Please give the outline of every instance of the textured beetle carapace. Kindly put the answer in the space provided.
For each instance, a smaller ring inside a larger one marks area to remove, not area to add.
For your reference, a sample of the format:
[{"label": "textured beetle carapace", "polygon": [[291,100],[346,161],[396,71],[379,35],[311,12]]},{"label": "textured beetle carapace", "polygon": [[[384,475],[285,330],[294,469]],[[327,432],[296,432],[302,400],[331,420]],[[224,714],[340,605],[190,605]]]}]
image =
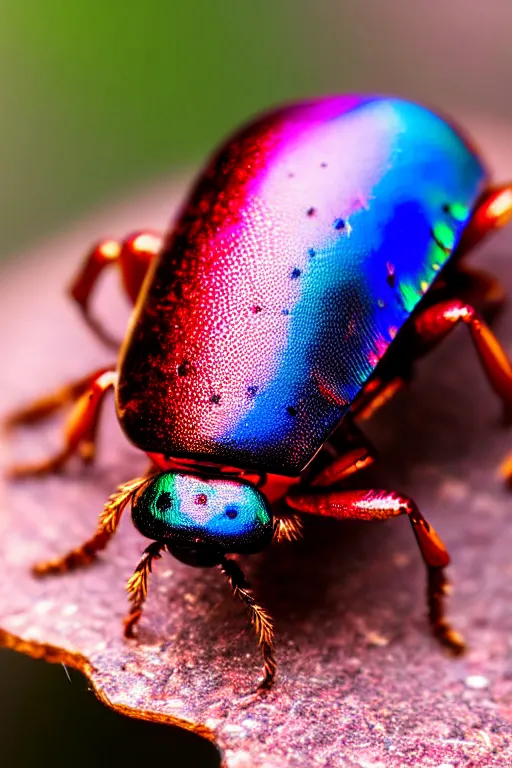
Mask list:
[{"label": "textured beetle carapace", "polygon": [[487,182],[481,162],[448,124],[419,106],[385,100],[340,98],[283,110],[250,126],[222,149],[199,182],[175,231],[168,236],[151,284],[137,310],[137,330],[124,348],[117,399],[121,422],[130,440],[147,450],[293,475],[301,471],[349,409],[394,338],[446,262]]},{"label": "textured beetle carapace", "polygon": [[15,475],[58,470],[74,453],[89,461],[93,457],[99,410],[105,392],[114,387],[118,419],[128,438],[151,458],[149,472],[120,486],[106,503],[95,536],[64,557],[35,566],[38,574],[57,572],[89,562],[114,534],[124,508],[131,503],[134,526],[151,541],[127,586],[132,606],[124,628],[129,637],[140,619],[152,563],[165,549],[190,566],[219,566],[248,610],[262,649],[265,671],[263,686],[271,685],[275,672],[272,620],[254,597],[237,562],[228,555],[258,552],[274,540],[300,536],[300,513],[369,520],[408,515],[427,569],[429,618],[434,634],[453,651],[461,651],[464,641],[450,627],[442,613],[449,553],[411,499],[390,491],[332,488],[373,461],[375,454],[358,427],[407,381],[415,361],[460,322],[467,324],[490,383],[509,413],[512,403],[512,367],[484,319],[499,310],[504,296],[493,277],[469,269],[464,257],[486,234],[508,222],[512,215],[512,185],[493,187],[478,152],[452,123],[421,106],[403,100],[371,96],[341,96],[289,106],[267,114],[241,130],[220,149],[199,178],[175,226],[164,236],[141,231],[120,242],[104,239],[90,251],[70,290],[89,325],[107,342],[111,338],[90,311],[90,296],[105,266],[118,264],[126,293],[137,306],[115,370],[101,370],[10,416],[10,425],[38,420],[73,399],[62,452],[39,464],[14,467]]}]

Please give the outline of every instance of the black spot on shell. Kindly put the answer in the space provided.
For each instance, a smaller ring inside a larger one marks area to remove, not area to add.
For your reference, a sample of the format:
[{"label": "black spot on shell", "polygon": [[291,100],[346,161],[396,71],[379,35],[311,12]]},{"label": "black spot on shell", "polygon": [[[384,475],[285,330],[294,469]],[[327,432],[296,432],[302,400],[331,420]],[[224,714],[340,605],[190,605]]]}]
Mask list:
[{"label": "black spot on shell", "polygon": [[297,268],[294,268],[291,274],[291,278],[294,279],[296,279],[302,275],[301,270]]},{"label": "black spot on shell", "polygon": [[315,249],[311,248],[309,248],[308,252],[309,256],[313,257],[317,254],[316,253]]},{"label": "black spot on shell", "polygon": [[334,228],[337,230],[343,230],[345,227],[345,221],[341,218],[337,218],[334,223]]},{"label": "black spot on shell", "polygon": [[447,214],[449,214],[451,213],[451,209],[450,204],[446,203],[445,202],[442,206],[442,211]]},{"label": "black spot on shell", "polygon": [[388,285],[392,288],[394,288],[396,280],[395,272],[395,268],[393,264],[387,263],[386,268],[387,266],[387,281]]},{"label": "black spot on shell", "polygon": [[286,409],[287,413],[291,416],[296,416],[297,414],[297,410],[296,408],[292,406],[288,406]]},{"label": "black spot on shell", "polygon": [[221,399],[219,394],[215,394],[210,397],[210,402],[214,404],[218,404],[220,402],[220,398]]},{"label": "black spot on shell", "polygon": [[171,508],[172,504],[172,495],[168,492],[162,492],[156,500],[155,504],[157,508],[160,512],[164,512]]},{"label": "black spot on shell", "polygon": [[238,510],[234,507],[229,507],[225,509],[225,514],[230,520],[235,519],[238,515]]},{"label": "black spot on shell", "polygon": [[191,370],[191,366],[189,360],[185,360],[178,366],[177,370],[178,376],[183,377],[184,377],[190,374]]},{"label": "black spot on shell", "polygon": [[259,387],[255,385],[251,385],[247,387],[247,393],[252,397],[253,397],[257,394],[258,388]]},{"label": "black spot on shell", "polygon": [[251,307],[251,311],[253,314],[257,314],[261,312],[262,310],[262,308],[260,306],[256,305]]},{"label": "black spot on shell", "polygon": [[312,217],[315,215],[316,211],[317,210],[313,207],[310,207],[306,212],[308,217]]}]

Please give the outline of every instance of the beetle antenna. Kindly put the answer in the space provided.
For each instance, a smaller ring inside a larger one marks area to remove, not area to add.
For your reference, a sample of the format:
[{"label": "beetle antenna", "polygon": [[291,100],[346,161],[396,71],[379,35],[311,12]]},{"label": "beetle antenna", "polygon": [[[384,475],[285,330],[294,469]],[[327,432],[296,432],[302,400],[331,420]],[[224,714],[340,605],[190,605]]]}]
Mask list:
[{"label": "beetle antenna", "polygon": [[149,575],[151,574],[153,562],[162,557],[162,551],[167,546],[164,543],[155,541],[146,548],[133,574],[129,579],[126,587],[131,605],[130,612],[124,621],[124,625],[125,637],[130,638],[134,637],[134,628],[140,619],[142,614],[142,608],[147,596]]},{"label": "beetle antenna", "polygon": [[277,666],[274,653],[274,636],[272,619],[265,609],[256,602],[251,589],[240,567],[234,560],[223,557],[219,565],[222,571],[228,580],[235,596],[241,600],[248,610],[252,625],[254,626],[263,657],[264,677],[258,687],[260,691],[271,687],[275,677]]}]

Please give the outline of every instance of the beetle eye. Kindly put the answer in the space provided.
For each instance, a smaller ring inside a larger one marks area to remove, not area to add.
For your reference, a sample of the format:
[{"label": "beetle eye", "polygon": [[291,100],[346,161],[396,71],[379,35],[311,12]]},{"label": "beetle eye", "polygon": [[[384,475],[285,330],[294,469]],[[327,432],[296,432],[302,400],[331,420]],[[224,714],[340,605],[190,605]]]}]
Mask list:
[{"label": "beetle eye", "polygon": [[156,507],[160,512],[164,512],[171,508],[172,504],[172,497],[171,493],[167,492],[162,492],[158,497],[155,502]]},{"label": "beetle eye", "polygon": [[236,508],[232,507],[228,507],[225,512],[225,514],[230,520],[235,519],[238,515],[238,511]]}]

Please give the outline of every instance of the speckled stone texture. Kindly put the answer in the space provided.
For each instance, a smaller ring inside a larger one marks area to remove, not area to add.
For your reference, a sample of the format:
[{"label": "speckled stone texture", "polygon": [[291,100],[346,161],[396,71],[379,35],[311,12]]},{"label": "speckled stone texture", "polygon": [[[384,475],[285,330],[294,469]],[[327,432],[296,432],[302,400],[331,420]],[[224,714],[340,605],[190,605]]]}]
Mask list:
[{"label": "speckled stone texture", "polygon": [[[353,768],[483,768],[512,766],[512,497],[498,480],[495,468],[512,447],[512,432],[500,425],[500,409],[483,376],[465,328],[461,328],[418,367],[416,381],[381,412],[366,430],[382,454],[377,468],[360,475],[361,486],[393,487],[412,495],[446,541],[454,561],[449,573],[454,585],[448,613],[470,645],[465,658],[449,659],[429,635],[425,619],[423,567],[406,519],[382,524],[345,524],[308,518],[304,542],[280,545],[245,562],[248,576],[275,618],[280,672],[275,689],[264,698],[252,695],[260,673],[260,659],[242,607],[234,601],[219,573],[188,568],[167,556],[156,565],[138,641],[124,641],[120,624],[127,607],[124,585],[146,544],[126,518],[110,548],[92,568],[39,582],[29,574],[30,563],[65,551],[91,534],[103,502],[117,484],[138,474],[145,466],[144,457],[127,444],[116,423],[111,400],[105,409],[97,465],[86,470],[73,462],[63,476],[3,484],[1,492],[0,539],[0,621],[2,642],[24,651],[73,664],[86,672],[101,699],[130,715],[180,723],[216,740],[228,768],[334,767]],[[111,356],[95,341],[62,295],[84,248],[99,235],[121,235],[132,228],[165,224],[177,199],[176,187],[164,184],[150,195],[94,218],[1,273],[1,407],[2,411],[110,361]],[[12,444],[3,443],[4,461],[39,456],[59,444],[58,420],[18,434]],[[512,292],[512,231],[511,227],[490,242],[472,262],[492,270]],[[106,280],[97,311],[110,314],[121,335],[126,312],[114,280]],[[512,356],[512,313],[509,308],[496,324],[497,333]],[[495,150],[494,159],[503,178],[505,166]],[[500,141],[478,132],[493,148]]]}]

